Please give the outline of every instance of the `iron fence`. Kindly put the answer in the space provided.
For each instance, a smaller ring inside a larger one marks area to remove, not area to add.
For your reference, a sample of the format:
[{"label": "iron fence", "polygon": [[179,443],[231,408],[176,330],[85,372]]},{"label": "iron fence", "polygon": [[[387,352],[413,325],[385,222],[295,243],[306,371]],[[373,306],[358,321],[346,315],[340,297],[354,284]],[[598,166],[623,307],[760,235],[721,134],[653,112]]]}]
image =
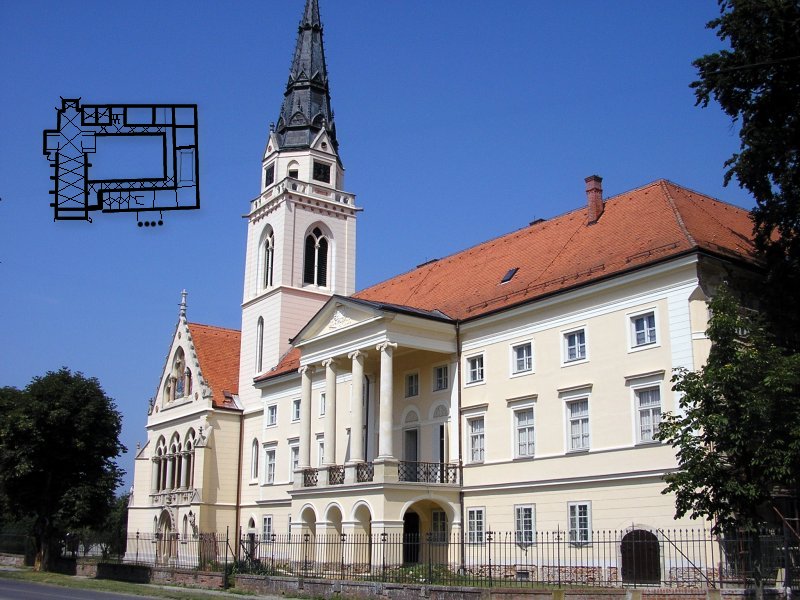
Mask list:
[{"label": "iron fence", "polygon": [[454,463],[439,463],[400,461],[398,465],[398,480],[408,482],[441,483],[450,484],[459,484],[459,465]]},{"label": "iron fence", "polygon": [[0,553],[19,555],[27,555],[34,552],[34,542],[33,538],[27,535],[19,534],[0,534]]},{"label": "iron fence", "polygon": [[[260,575],[484,587],[649,586],[676,588],[744,587],[752,584],[755,566],[753,540],[745,537],[716,537],[704,530],[645,530],[632,528],[624,531],[593,531],[579,542],[570,539],[568,531],[540,532],[473,532],[469,534],[319,534],[244,534],[237,539],[215,534],[177,535],[141,534],[127,538],[124,553],[104,559],[178,568],[248,573]],[[777,534],[758,538],[761,567],[766,584],[781,586],[794,582],[800,555],[797,541]]]}]

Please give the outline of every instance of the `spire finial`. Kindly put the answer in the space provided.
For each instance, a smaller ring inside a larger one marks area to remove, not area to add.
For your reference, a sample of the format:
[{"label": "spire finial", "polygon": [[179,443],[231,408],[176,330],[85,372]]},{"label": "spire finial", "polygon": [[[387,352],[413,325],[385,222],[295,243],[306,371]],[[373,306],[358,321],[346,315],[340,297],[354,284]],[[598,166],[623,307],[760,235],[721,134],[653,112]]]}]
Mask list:
[{"label": "spire finial", "polygon": [[186,319],[187,299],[187,292],[184,288],[181,293],[181,298],[179,315],[181,319]]}]

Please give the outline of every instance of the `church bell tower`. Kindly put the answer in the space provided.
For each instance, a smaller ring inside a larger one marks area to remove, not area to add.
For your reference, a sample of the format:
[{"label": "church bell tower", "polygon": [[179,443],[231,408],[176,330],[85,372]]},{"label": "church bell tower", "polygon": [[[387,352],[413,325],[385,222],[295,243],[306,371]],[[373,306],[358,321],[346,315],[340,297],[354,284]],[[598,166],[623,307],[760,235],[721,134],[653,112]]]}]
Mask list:
[{"label": "church bell tower", "polygon": [[271,126],[262,162],[260,195],[251,201],[249,209],[243,304],[239,395],[246,408],[255,406],[261,399],[253,384],[254,377],[269,371],[289,349],[289,341],[333,294],[349,295],[354,292],[355,278],[356,208],[354,195],[344,191],[344,168],[341,161],[330,96],[318,0],[306,0],[278,121]]}]

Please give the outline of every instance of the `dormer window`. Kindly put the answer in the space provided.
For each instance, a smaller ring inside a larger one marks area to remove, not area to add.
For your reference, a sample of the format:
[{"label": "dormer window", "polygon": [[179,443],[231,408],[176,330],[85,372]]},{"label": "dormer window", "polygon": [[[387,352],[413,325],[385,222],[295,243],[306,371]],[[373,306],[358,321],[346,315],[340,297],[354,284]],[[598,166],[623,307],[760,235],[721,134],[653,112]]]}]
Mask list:
[{"label": "dormer window", "polygon": [[313,179],[320,182],[330,183],[331,167],[330,165],[322,162],[314,161],[313,166]]},{"label": "dormer window", "polygon": [[304,269],[303,276],[303,283],[323,287],[327,286],[328,250],[328,243],[327,239],[318,226],[306,237],[305,244]]},{"label": "dormer window", "polygon": [[264,183],[265,188],[270,186],[274,183],[275,179],[275,167],[274,163],[268,166],[265,170],[265,185]]}]

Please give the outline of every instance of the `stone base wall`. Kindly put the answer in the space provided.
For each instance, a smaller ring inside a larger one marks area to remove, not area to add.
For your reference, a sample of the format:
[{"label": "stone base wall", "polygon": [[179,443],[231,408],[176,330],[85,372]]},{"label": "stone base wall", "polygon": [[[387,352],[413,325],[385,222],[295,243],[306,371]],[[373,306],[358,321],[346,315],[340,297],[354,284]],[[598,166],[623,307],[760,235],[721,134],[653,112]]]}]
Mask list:
[{"label": "stone base wall", "polygon": [[25,557],[22,555],[10,554],[0,553],[0,565],[4,566],[19,567],[24,567]]}]

